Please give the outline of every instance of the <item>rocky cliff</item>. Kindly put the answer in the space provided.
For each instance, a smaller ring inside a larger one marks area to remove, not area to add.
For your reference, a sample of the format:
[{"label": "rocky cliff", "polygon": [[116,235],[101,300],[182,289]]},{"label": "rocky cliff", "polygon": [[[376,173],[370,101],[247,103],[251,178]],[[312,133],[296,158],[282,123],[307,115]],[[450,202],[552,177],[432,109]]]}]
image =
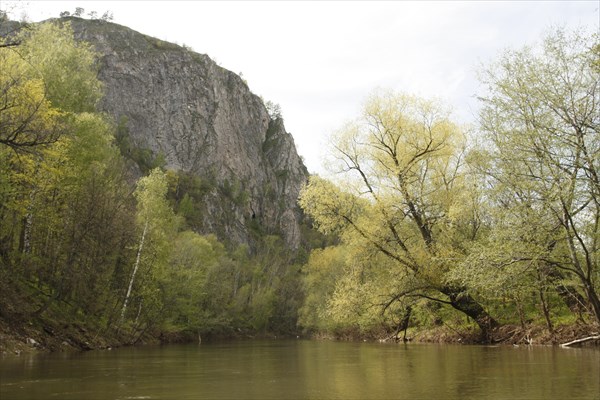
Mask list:
[{"label": "rocky cliff", "polygon": [[90,42],[100,54],[99,79],[105,83],[105,95],[99,107],[114,117],[134,149],[142,149],[152,157],[164,159],[166,168],[199,178],[204,184],[200,202],[195,204],[198,217],[195,229],[204,233],[215,233],[221,238],[237,243],[250,243],[255,234],[280,234],[288,246],[296,248],[300,240],[297,199],[300,188],[308,174],[296,150],[292,136],[286,131],[282,120],[271,118],[262,100],[251,92],[245,82],[237,75],[219,66],[206,55],[196,53],[183,47],[141,34],[123,26],[112,23],[74,18],[64,18],[72,24],[76,38]]}]

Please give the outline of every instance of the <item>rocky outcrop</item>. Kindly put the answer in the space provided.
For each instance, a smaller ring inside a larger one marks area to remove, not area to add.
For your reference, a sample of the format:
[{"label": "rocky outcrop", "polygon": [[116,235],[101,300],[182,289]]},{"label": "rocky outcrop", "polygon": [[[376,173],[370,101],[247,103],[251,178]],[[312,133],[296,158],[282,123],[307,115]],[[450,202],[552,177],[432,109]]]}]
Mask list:
[{"label": "rocky outcrop", "polygon": [[64,17],[63,21],[70,21],[77,38],[92,43],[100,55],[99,79],[105,83],[105,95],[99,107],[120,122],[128,134],[132,145],[139,149],[149,150],[154,157],[163,157],[167,169],[185,172],[201,178],[207,185],[202,199],[200,223],[195,228],[204,233],[215,233],[221,238],[237,243],[250,243],[257,230],[262,234],[281,234],[288,246],[296,248],[300,241],[297,199],[301,185],[309,175],[297,152],[292,136],[286,131],[282,120],[270,118],[262,100],[251,92],[245,82],[237,75],[219,66],[206,55],[196,53],[183,47],[141,34],[125,27],[113,23]]}]

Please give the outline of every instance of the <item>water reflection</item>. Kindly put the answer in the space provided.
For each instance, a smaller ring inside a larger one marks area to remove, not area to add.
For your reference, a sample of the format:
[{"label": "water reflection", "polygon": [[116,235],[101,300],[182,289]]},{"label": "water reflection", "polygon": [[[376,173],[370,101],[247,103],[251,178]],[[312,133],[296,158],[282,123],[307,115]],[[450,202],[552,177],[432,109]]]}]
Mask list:
[{"label": "water reflection", "polygon": [[422,399],[600,399],[600,352],[596,349],[565,349],[550,347],[486,347],[482,346],[406,345],[304,341],[243,341],[239,342],[119,349],[111,351],[103,351],[0,358],[0,399],[199,399]]}]

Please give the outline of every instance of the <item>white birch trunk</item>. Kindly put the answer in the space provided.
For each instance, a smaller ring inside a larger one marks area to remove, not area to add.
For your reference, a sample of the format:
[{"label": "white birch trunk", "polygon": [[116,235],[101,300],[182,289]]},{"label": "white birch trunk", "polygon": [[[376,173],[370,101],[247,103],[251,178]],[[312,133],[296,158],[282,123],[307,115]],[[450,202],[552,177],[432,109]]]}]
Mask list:
[{"label": "white birch trunk", "polygon": [[33,205],[36,193],[36,190],[32,190],[29,195],[29,203],[27,207],[27,213],[25,218],[23,238],[23,253],[28,255],[31,251],[31,235],[33,220]]},{"label": "white birch trunk", "polygon": [[121,316],[121,320],[124,320],[127,306],[129,301],[135,277],[139,266],[141,255],[143,248],[148,227],[148,221],[146,221],[140,242],[133,271],[131,276],[128,288],[122,310]]}]

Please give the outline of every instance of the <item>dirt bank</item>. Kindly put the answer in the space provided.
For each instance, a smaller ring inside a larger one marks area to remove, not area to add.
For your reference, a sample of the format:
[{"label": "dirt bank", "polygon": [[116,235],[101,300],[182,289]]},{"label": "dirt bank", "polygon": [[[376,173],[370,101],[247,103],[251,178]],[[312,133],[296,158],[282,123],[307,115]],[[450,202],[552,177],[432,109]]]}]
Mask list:
[{"label": "dirt bank", "polygon": [[[524,327],[517,325],[504,325],[497,328],[490,333],[488,343],[510,345],[556,345],[568,342],[577,339],[599,334],[600,332],[600,326],[593,324],[575,324],[556,327],[552,332],[546,326],[532,325],[528,325]],[[409,330],[408,337],[412,340],[417,342],[477,344],[487,341],[482,339],[478,330],[474,329],[461,331],[442,326],[437,328],[415,331]],[[594,341],[587,344],[590,345],[600,345],[600,341]]]}]

